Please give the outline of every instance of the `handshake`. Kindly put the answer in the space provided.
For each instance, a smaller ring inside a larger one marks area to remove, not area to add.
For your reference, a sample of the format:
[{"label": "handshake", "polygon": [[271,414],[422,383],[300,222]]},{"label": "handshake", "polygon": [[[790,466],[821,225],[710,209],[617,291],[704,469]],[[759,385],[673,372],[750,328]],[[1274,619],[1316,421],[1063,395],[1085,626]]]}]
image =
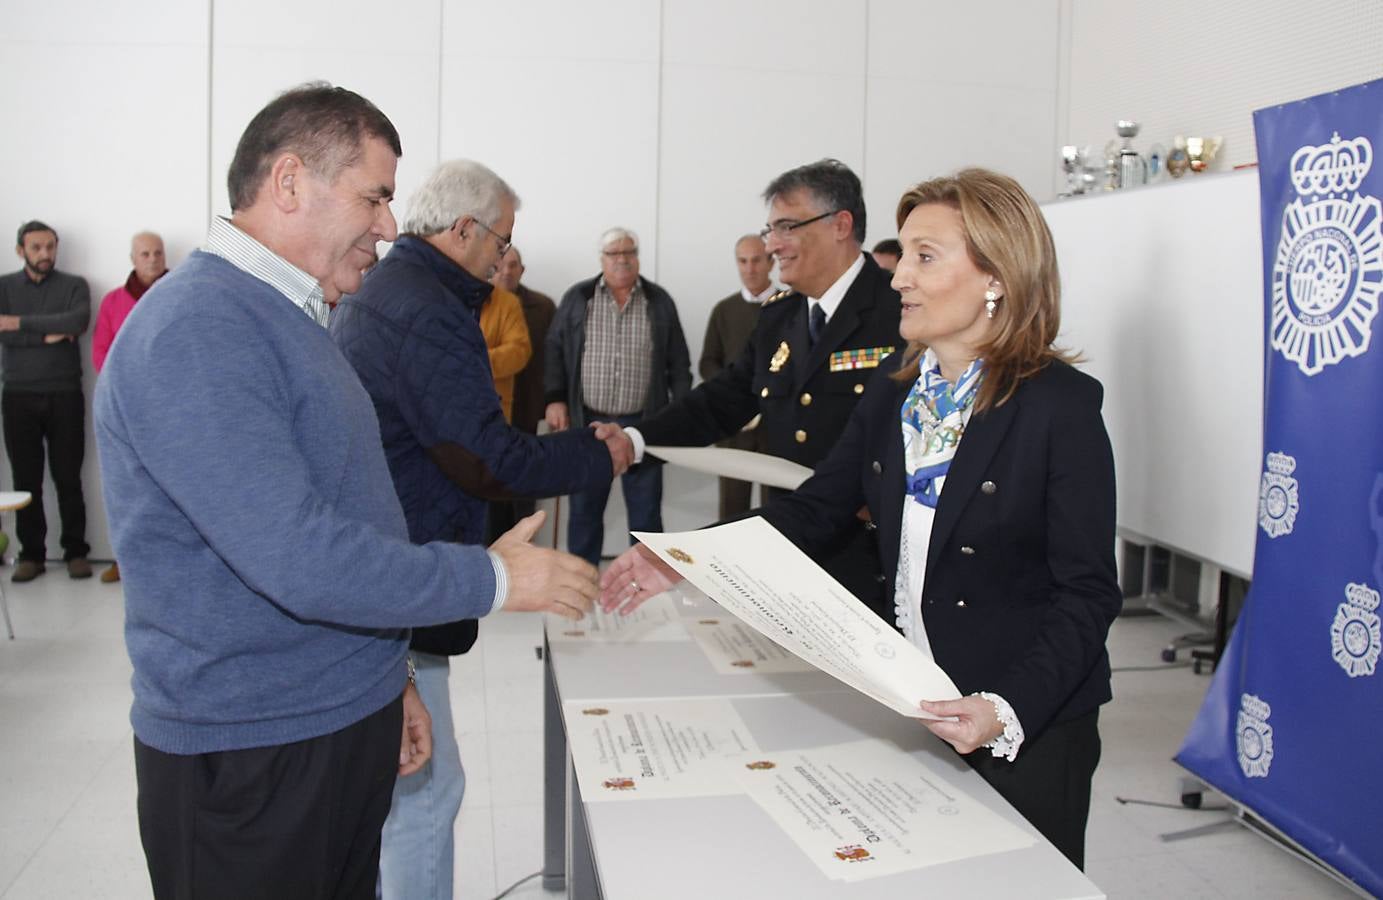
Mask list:
[{"label": "handshake", "polygon": [[[591,426],[597,439],[605,443],[610,454],[612,466],[612,476],[617,477],[625,473],[634,462],[634,448],[633,441],[617,423],[593,422]],[[567,404],[559,402],[548,403],[545,412],[545,420],[553,432],[562,431],[570,428],[570,419]]]}]

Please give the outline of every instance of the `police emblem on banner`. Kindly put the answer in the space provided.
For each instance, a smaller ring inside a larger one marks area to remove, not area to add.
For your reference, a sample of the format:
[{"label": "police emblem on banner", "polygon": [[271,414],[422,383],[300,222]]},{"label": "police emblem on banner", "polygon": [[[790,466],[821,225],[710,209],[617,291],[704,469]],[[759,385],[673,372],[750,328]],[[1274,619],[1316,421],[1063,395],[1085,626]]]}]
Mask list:
[{"label": "police emblem on banner", "polygon": [[1260,482],[1259,511],[1260,526],[1272,539],[1291,533],[1299,508],[1298,481],[1292,477],[1297,461],[1291,456],[1277,451],[1266,455],[1265,468]]},{"label": "police emblem on banner", "polygon": [[1377,197],[1357,193],[1372,164],[1372,145],[1366,137],[1345,141],[1336,132],[1328,145],[1300,147],[1291,158],[1290,177],[1299,197],[1286,206],[1272,276],[1272,320],[1270,328],[1272,347],[1310,377],[1348,357],[1359,356],[1368,350],[1372,327],[1379,309],[1380,283],[1383,279],[1383,210]]},{"label": "police emblem on banner", "polygon": [[1331,627],[1332,657],[1351,678],[1374,675],[1383,645],[1383,631],[1380,627],[1380,618],[1376,612],[1379,606],[1380,593],[1364,584],[1351,583],[1346,588],[1347,601],[1339,605]]},{"label": "police emblem on banner", "polygon": [[1271,713],[1270,705],[1254,695],[1245,693],[1241,697],[1241,704],[1237,721],[1237,734],[1236,738],[1239,764],[1246,777],[1267,777],[1273,758],[1273,728],[1266,723]]}]

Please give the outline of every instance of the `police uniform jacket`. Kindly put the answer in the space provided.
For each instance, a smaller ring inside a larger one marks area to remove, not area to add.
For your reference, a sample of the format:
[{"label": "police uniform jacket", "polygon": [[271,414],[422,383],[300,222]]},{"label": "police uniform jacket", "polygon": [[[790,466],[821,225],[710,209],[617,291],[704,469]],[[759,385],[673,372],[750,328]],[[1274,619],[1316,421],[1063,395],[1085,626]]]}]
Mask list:
[{"label": "police uniform jacket", "polygon": [[864,265],[824,329],[815,347],[808,347],[808,300],[796,291],[765,302],[747,346],[734,362],[680,400],[636,426],[649,445],[704,446],[740,431],[755,415],[763,414],[760,429],[766,452],[812,468],[826,456],[859,400],[884,351],[899,346],[900,301],[889,284],[891,276],[866,255]]},{"label": "police uniform jacket", "polygon": [[[989,690],[1007,699],[1025,730],[1025,746],[1049,725],[1086,715],[1111,698],[1109,661],[1105,646],[1107,629],[1122,607],[1114,560],[1115,492],[1112,452],[1100,412],[1102,389],[1099,382],[1063,363],[1054,362],[1023,383],[1005,404],[971,416],[939,497],[930,543],[922,600],[923,621],[936,660],[964,694]],[[906,492],[900,409],[911,385],[885,377],[898,366],[900,354],[884,363],[834,449],[798,491],[773,502],[763,512],[764,517],[810,555],[829,545],[850,527],[856,508],[867,505],[877,526],[878,549],[887,578],[882,616],[895,623],[893,593],[904,502],[915,502]]]}]

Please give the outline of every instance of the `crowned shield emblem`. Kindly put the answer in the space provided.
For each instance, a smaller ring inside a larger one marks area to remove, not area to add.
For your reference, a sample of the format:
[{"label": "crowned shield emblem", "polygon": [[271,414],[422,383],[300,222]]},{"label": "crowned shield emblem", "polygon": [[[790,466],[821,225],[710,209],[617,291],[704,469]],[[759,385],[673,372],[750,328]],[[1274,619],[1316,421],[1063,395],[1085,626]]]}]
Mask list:
[{"label": "crowned shield emblem", "polygon": [[1300,507],[1297,480],[1292,477],[1297,461],[1291,456],[1278,452],[1267,454],[1265,469],[1260,483],[1259,512],[1260,527],[1273,539],[1291,533]]},{"label": "crowned shield emblem", "polygon": [[1314,376],[1329,366],[1367,351],[1379,306],[1380,285],[1383,280],[1383,209],[1378,198],[1357,192],[1372,165],[1372,145],[1366,137],[1344,140],[1336,133],[1326,146],[1303,146],[1292,156],[1290,177],[1299,197],[1286,206],[1272,274],[1271,347],[1296,364],[1305,375]]},{"label": "crowned shield emblem", "polygon": [[1270,705],[1254,695],[1246,693],[1241,696],[1241,706],[1238,714],[1236,741],[1240,768],[1247,777],[1267,777],[1274,754],[1273,741],[1273,729],[1267,722],[1271,712]]},{"label": "crowned shield emblem", "polygon": [[1346,589],[1347,600],[1338,607],[1331,628],[1332,657],[1351,678],[1369,676],[1375,673],[1383,642],[1383,632],[1377,612],[1381,594],[1365,585],[1352,583]]}]

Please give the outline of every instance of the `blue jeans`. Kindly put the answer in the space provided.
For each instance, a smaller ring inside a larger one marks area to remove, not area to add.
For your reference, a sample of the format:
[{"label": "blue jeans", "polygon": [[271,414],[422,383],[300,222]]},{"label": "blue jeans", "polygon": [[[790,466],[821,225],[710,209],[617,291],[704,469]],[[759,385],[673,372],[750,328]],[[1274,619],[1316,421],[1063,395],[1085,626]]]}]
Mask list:
[{"label": "blue jeans", "polygon": [[380,864],[380,893],[384,900],[451,900],[453,887],[454,825],[464,794],[465,777],[455,736],[448,688],[449,658],[411,650],[416,669],[417,689],[432,718],[433,755],[420,771],[396,781],[390,813],[383,827]]},{"label": "blue jeans", "polygon": [[[567,545],[571,553],[595,565],[599,564],[604,538],[604,514],[610,491],[609,483],[601,486],[571,494]],[[662,464],[645,463],[632,468],[620,478],[630,531],[662,532],[663,528],[661,514],[662,484]],[[586,409],[586,421],[609,421],[610,417]],[[629,415],[614,418],[619,425],[629,425],[639,420],[641,416]]]}]

